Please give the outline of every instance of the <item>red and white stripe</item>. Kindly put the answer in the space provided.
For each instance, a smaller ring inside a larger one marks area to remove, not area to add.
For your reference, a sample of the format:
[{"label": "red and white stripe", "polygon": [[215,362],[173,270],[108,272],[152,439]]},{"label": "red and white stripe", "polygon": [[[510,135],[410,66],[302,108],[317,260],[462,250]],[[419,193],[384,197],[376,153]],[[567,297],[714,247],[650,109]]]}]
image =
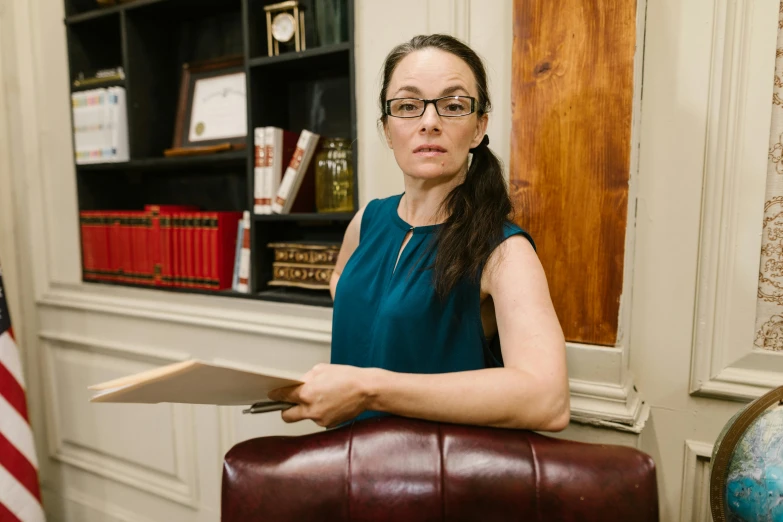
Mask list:
[{"label": "red and white stripe", "polygon": [[25,388],[18,348],[15,343],[12,330],[0,333],[0,522],[45,522],[45,517],[42,505],[38,477],[38,465],[27,411]]}]

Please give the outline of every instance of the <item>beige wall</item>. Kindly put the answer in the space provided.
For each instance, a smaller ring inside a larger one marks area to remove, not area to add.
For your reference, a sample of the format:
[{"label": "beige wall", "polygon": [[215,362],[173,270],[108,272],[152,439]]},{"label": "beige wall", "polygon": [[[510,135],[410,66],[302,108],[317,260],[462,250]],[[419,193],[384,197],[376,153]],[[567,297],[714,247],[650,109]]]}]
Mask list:
[{"label": "beige wall", "polygon": [[382,0],[358,0],[356,4],[356,52],[359,159],[360,192],[362,203],[402,192],[403,188],[402,174],[396,164],[392,151],[387,147],[377,124],[379,116],[378,99],[382,78],[382,65],[387,54],[392,48],[416,35],[440,32],[451,34],[468,42],[485,61],[490,79],[490,96],[494,106],[487,131],[491,138],[491,146],[504,164],[508,166],[511,117],[510,107],[512,18],[512,2],[503,0],[404,0],[393,3],[398,12],[421,13],[421,16],[405,17],[404,22],[396,23],[388,14],[388,3]]},{"label": "beige wall", "polygon": [[663,0],[648,3],[638,185],[638,204],[630,349],[631,367],[652,413],[642,436],[642,448],[654,455],[659,468],[662,502],[662,520],[711,521],[706,507],[709,454],[722,426],[743,403],[782,382],[783,358],[753,351],[753,323],[758,272],[779,3],[775,0],[729,2],[718,0]]}]

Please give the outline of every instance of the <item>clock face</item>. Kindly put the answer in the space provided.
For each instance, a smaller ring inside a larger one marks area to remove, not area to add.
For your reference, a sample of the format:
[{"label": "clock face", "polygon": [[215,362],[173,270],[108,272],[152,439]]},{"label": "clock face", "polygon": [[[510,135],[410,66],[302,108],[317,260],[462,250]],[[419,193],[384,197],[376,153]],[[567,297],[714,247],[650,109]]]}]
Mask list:
[{"label": "clock face", "polygon": [[273,18],[272,25],[272,34],[277,41],[281,42],[288,42],[294,35],[296,22],[293,16],[289,13],[280,13]]}]

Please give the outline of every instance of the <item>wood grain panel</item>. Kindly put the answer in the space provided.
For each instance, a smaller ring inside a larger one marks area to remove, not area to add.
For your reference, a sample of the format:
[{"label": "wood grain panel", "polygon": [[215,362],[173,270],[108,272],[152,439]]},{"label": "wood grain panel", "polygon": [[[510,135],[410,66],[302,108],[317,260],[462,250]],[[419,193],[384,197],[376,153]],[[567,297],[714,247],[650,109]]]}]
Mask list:
[{"label": "wood grain panel", "polygon": [[512,121],[510,183],[518,223],[532,233],[547,275],[554,302],[568,341],[614,346],[617,340],[619,305],[622,288],[631,146],[636,0],[558,0],[515,0],[512,66]]}]

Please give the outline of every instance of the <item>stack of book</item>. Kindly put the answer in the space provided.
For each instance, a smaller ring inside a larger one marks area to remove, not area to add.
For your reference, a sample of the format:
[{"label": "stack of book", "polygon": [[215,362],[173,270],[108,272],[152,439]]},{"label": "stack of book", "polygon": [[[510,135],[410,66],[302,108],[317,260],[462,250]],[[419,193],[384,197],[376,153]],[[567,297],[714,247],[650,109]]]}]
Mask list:
[{"label": "stack of book", "polygon": [[125,89],[118,87],[99,88],[72,93],[72,101],[75,160],[77,164],[83,164],[109,162],[120,162],[129,160],[128,128]]},{"label": "stack of book", "polygon": [[340,243],[313,241],[300,241],[298,242],[285,242],[269,243],[268,247],[274,249],[273,279],[267,283],[271,286],[285,286],[321,290],[329,289],[331,277],[339,254]]},{"label": "stack of book", "polygon": [[276,127],[269,126],[254,128],[254,149],[255,153],[254,174],[254,214],[270,214],[307,213],[315,211],[315,179],[313,155],[320,139],[319,135],[306,130],[298,134]]},{"label": "stack of book", "polygon": [[80,213],[82,243],[83,274],[85,280],[117,282],[153,286],[219,290],[231,288],[235,269],[235,258],[238,224],[243,212],[224,211],[220,212],[199,211],[191,206],[148,205],[142,211],[120,211],[104,210],[84,211]]}]

